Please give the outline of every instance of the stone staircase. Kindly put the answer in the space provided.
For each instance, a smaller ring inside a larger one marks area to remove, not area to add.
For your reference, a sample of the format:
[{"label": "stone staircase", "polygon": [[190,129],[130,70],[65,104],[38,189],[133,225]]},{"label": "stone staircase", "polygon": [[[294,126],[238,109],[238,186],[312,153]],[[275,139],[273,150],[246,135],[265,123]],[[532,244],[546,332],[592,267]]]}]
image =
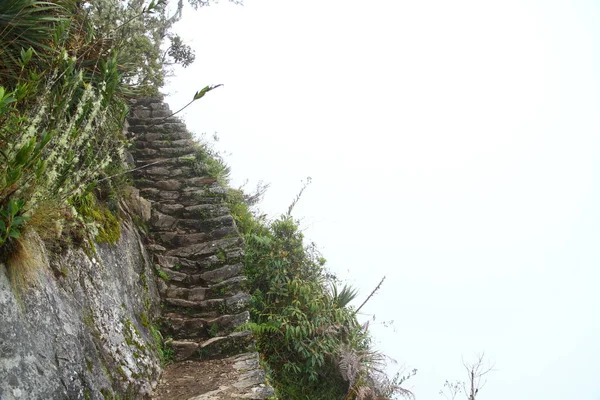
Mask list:
[{"label": "stone staircase", "polygon": [[[141,196],[150,201],[152,211],[149,223],[149,249],[154,253],[155,263],[164,278],[158,283],[162,301],[162,335],[169,338],[177,362],[165,370],[163,387],[168,387],[167,392],[158,390],[158,399],[228,399],[240,398],[263,399],[273,395],[273,389],[264,384],[264,373],[260,368],[252,334],[248,331],[235,331],[238,327],[249,321],[247,280],[243,273],[244,242],[237,230],[226,203],[227,190],[212,177],[205,175],[202,160],[198,159],[197,145],[181,120],[168,116],[172,113],[160,98],[139,100],[133,104],[128,131],[134,138],[135,148],[131,150],[137,168],[134,177]],[[211,376],[208,370],[216,365],[229,378],[215,377],[218,387],[204,381],[195,392],[189,390],[190,380],[180,381],[170,372],[185,368],[187,376],[195,371],[201,376]],[[239,362],[244,359],[257,362]],[[179,393],[174,398],[169,394]]]}]

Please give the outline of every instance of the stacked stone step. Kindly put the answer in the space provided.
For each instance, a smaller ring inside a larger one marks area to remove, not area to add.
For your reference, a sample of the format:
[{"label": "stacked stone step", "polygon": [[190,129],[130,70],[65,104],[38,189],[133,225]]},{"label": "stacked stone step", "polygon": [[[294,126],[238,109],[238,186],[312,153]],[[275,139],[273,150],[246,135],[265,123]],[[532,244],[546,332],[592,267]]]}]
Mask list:
[{"label": "stacked stone step", "polygon": [[211,359],[239,354],[251,348],[254,342],[249,331],[239,332],[235,329],[249,320],[248,305],[250,297],[246,288],[246,278],[243,274],[243,240],[238,233],[225,201],[227,191],[212,177],[202,175],[202,162],[196,159],[197,145],[183,123],[178,118],[170,117],[171,112],[160,98],[139,100],[133,104],[128,130],[134,137],[134,148],[132,152],[137,169],[133,174],[140,194],[152,203],[152,215],[149,226],[156,263],[168,279],[160,281],[159,286],[163,303],[163,333],[173,338],[172,344],[178,360]]}]

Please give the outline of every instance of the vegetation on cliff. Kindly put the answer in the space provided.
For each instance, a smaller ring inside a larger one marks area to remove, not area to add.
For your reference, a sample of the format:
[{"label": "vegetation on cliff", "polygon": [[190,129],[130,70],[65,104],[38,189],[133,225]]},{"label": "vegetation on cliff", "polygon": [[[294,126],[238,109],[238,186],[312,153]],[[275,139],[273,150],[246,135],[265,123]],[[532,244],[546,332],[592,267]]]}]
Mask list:
[{"label": "vegetation on cliff", "polygon": [[291,215],[299,194],[286,213],[273,220],[255,215],[249,210],[241,192],[232,190],[233,208],[238,225],[243,231],[246,241],[246,270],[252,292],[251,322],[244,327],[254,332],[258,340],[258,346],[272,379],[272,383],[281,399],[388,399],[400,397],[412,397],[412,393],[402,387],[402,383],[417,371],[411,372],[404,376],[397,375],[391,380],[385,373],[386,357],[373,349],[367,324],[360,324],[357,318],[357,310],[349,304],[358,295],[355,290],[345,285],[340,288],[338,280],[325,269],[326,260],[322,257],[314,243],[306,245],[298,223]]},{"label": "vegetation on cliff", "polygon": [[[187,65],[194,60],[194,52],[168,30],[181,16],[182,0],[170,13],[164,0],[131,0],[125,3],[115,0],[80,1],[70,0],[10,0],[0,2],[0,165],[0,263],[5,261],[15,282],[24,282],[24,263],[16,260],[26,258],[27,232],[33,232],[55,243],[94,240],[112,242],[119,236],[118,197],[126,180],[124,154],[129,142],[122,132],[128,110],[127,100],[132,97],[154,95],[163,83],[169,63]],[[252,322],[246,326],[254,331],[273,385],[282,399],[378,399],[412,395],[400,386],[406,377],[387,378],[383,372],[384,356],[372,350],[368,326],[360,324],[350,302],[357,295],[350,287],[339,288],[337,280],[326,274],[324,260],[313,245],[307,245],[290,211],[272,222],[249,211],[248,198],[241,191],[230,190],[231,207],[247,242],[246,265],[253,295]],[[209,1],[191,0],[190,4],[197,7],[207,5]],[[206,92],[196,92],[195,100]]]},{"label": "vegetation on cliff", "polygon": [[[127,112],[127,99],[134,96],[153,95],[163,83],[168,66],[173,63],[189,64],[194,58],[193,51],[176,36],[170,34],[169,29],[180,16],[182,4],[169,16],[166,0],[120,2],[115,0],[84,2],[72,0],[11,0],[0,2],[0,147],[0,261],[7,261],[13,279],[23,272],[21,268],[11,268],[11,258],[21,257],[27,244],[24,233],[33,232],[56,243],[91,239],[112,242],[119,237],[117,200],[125,175],[120,174],[124,167],[123,155],[128,143],[123,134],[123,126]],[[165,51],[163,42],[170,43]]]}]

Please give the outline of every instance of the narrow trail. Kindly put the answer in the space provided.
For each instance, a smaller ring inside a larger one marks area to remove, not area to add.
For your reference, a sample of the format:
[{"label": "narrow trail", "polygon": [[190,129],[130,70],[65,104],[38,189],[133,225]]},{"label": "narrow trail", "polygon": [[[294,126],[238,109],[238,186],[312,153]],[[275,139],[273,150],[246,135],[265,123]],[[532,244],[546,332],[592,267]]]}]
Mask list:
[{"label": "narrow trail", "polygon": [[175,354],[175,363],[166,367],[154,399],[192,399],[196,400],[223,399],[264,399],[273,395],[273,389],[265,383],[265,373],[260,367],[253,336],[249,331],[235,331],[249,320],[247,279],[243,274],[244,241],[238,232],[225,200],[227,190],[212,177],[205,175],[203,166],[197,162],[195,142],[183,123],[177,117],[164,118],[172,113],[160,98],[139,100],[133,105],[128,131],[134,137],[135,148],[131,150],[137,167],[153,163],[150,167],[135,170],[134,177],[141,196],[150,201],[152,215],[149,224],[149,249],[153,252],[156,265],[168,278],[159,282],[162,305],[162,335],[168,337]]}]

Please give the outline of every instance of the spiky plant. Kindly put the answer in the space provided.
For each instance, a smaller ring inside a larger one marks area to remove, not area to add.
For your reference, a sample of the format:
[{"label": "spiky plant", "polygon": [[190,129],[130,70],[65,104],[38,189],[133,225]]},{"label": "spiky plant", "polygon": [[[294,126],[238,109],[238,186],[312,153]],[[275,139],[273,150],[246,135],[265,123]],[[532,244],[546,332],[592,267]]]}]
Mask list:
[{"label": "spiky plant", "polygon": [[4,85],[12,83],[19,74],[21,50],[31,48],[40,56],[46,54],[54,55],[60,52],[53,46],[51,40],[56,26],[67,19],[69,12],[61,3],[48,1],[32,0],[5,0],[0,2],[0,80]]}]

